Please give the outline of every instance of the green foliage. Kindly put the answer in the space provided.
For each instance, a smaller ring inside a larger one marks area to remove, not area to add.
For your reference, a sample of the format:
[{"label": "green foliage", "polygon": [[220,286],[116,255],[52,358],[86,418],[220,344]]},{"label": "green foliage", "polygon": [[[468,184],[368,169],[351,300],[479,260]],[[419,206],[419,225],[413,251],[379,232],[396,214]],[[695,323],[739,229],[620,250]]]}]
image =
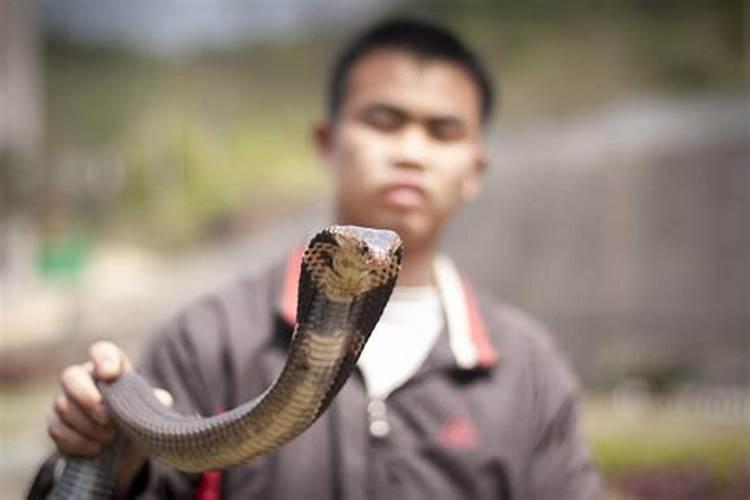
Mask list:
[{"label": "green foliage", "polygon": [[[157,243],[182,243],[199,237],[213,220],[302,197],[314,196],[320,184],[310,147],[305,142],[308,124],[313,118],[309,95],[298,92],[293,80],[284,84],[284,76],[254,60],[254,54],[226,56],[222,59],[183,63],[167,62],[157,65],[130,58],[116,57],[111,66],[105,58],[71,58],[67,50],[64,55],[54,55],[50,78],[50,146],[53,168],[56,156],[85,156],[90,152],[106,150],[114,165],[119,159],[125,166],[125,186],[116,199],[111,199],[104,209],[128,228]],[[77,71],[84,77],[75,85],[68,85],[66,74]],[[112,95],[111,99],[99,98],[105,93]],[[59,77],[62,86],[52,85]]]},{"label": "green foliage", "polygon": [[159,113],[153,118],[160,130],[158,134],[149,132],[155,126],[151,123],[135,133],[142,136],[129,142],[139,146],[127,151],[128,179],[127,200],[132,209],[144,211],[158,227],[169,228],[177,240],[191,239],[214,218],[221,217],[248,207],[254,208],[274,202],[275,197],[301,197],[309,190],[315,191],[317,183],[310,167],[311,160],[306,151],[284,149],[283,134],[277,127],[263,127],[248,121],[239,123],[220,133],[201,125],[199,120],[172,116],[168,113]]},{"label": "green foliage", "polygon": [[38,272],[48,281],[69,284],[74,283],[78,280],[88,261],[88,242],[86,236],[82,232],[74,230],[51,235],[41,239],[36,261]]},{"label": "green foliage", "polygon": [[750,461],[750,428],[745,422],[724,422],[666,407],[657,402],[652,402],[639,415],[625,416],[616,414],[606,400],[594,399],[587,404],[585,418],[586,430],[593,447],[593,451],[597,464],[608,477],[623,472],[643,470],[673,470],[683,468],[694,468],[711,471],[720,480],[726,479],[740,466]]}]

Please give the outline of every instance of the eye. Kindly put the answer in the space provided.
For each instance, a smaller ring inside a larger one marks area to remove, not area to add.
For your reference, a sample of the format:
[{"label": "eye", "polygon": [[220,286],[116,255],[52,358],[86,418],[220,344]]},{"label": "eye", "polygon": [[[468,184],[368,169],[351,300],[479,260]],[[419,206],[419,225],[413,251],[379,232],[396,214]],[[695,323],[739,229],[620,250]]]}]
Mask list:
[{"label": "eye", "polygon": [[462,139],[466,134],[466,128],[460,120],[453,118],[439,118],[428,121],[428,130],[430,135],[434,138],[441,141],[452,141]]},{"label": "eye", "polygon": [[405,114],[393,108],[385,106],[376,106],[366,109],[361,115],[362,121],[375,129],[386,132],[395,131],[399,129],[403,126],[407,119]]}]

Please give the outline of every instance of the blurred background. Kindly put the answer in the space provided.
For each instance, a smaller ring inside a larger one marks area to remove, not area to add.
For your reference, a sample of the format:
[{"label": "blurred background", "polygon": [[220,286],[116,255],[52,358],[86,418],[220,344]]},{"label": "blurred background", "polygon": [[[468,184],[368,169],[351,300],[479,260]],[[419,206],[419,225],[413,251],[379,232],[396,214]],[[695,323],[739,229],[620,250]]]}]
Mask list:
[{"label": "blurred background", "polygon": [[83,358],[93,338],[115,338],[135,357],[144,335],[190,299],[243,273],[257,272],[327,220],[326,180],[309,143],[309,124],[322,115],[323,81],[339,45],[361,27],[390,14],[408,13],[453,27],[478,49],[496,75],[501,109],[489,137],[493,156],[482,198],[459,215],[445,244],[474,280],[503,300],[521,306],[551,326],[587,389],[586,428],[614,499],[747,499],[750,493],[750,71],[750,2],[650,0],[489,1],[201,0],[0,0],[0,481],[7,499],[21,496],[38,463],[52,447],[44,431],[59,368]]}]

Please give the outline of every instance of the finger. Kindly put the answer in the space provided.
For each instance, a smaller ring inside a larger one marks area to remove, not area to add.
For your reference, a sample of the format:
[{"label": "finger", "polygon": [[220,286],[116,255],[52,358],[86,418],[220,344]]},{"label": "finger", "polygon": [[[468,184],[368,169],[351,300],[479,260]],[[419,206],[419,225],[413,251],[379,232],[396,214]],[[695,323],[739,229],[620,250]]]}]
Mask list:
[{"label": "finger", "polygon": [[89,351],[91,357],[94,363],[95,368],[94,372],[97,378],[108,381],[116,379],[125,371],[132,369],[130,362],[119,347],[113,343],[108,341],[98,341],[92,345]]},{"label": "finger", "polygon": [[102,449],[102,445],[94,441],[88,439],[84,436],[79,434],[69,427],[58,417],[55,412],[49,417],[48,428],[48,433],[62,454],[72,456],[94,456],[100,453]]},{"label": "finger", "polygon": [[54,409],[60,419],[64,423],[70,428],[80,434],[84,435],[87,439],[101,443],[105,443],[111,440],[114,435],[114,431],[111,426],[107,426],[99,424],[91,417],[87,415],[71,400],[64,394],[59,394],[55,400]]},{"label": "finger", "polygon": [[60,380],[61,386],[66,396],[72,400],[85,414],[89,415],[96,421],[102,425],[106,425],[109,421],[109,415],[103,403],[101,395],[90,374],[83,365],[74,365],[67,368],[62,372]]},{"label": "finger", "polygon": [[167,391],[163,389],[155,388],[154,393],[157,398],[163,405],[168,407],[172,407],[173,403],[173,398],[171,394]]}]

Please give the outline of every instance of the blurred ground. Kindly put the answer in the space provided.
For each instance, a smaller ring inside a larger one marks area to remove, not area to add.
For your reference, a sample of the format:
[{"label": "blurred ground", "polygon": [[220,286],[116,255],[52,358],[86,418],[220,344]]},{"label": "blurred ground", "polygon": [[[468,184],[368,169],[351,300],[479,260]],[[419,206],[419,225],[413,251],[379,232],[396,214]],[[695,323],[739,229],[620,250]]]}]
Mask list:
[{"label": "blurred ground", "polygon": [[[750,436],[748,422],[729,421],[670,407],[657,400],[646,402],[640,406],[637,414],[623,414],[608,396],[591,396],[585,408],[585,426],[599,464],[605,474],[612,500],[746,500],[750,494]],[[46,383],[20,386],[0,394],[0,406],[6,409],[0,418],[0,437],[3,443],[0,461],[0,481],[3,485],[3,498],[21,498],[36,467],[50,450],[50,442],[42,430],[51,399],[56,391],[56,386]]]}]

